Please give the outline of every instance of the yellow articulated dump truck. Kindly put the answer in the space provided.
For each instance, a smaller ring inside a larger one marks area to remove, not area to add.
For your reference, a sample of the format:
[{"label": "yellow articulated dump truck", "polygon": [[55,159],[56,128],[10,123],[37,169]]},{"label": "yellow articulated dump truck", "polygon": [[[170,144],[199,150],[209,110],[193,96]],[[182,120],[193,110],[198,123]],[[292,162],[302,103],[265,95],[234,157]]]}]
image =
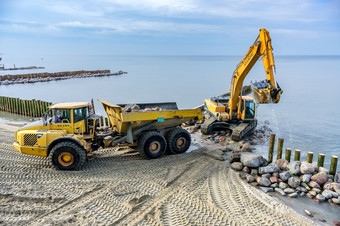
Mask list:
[{"label": "yellow articulated dump truck", "polygon": [[85,162],[87,155],[101,147],[103,148],[119,146],[127,146],[136,147],[141,155],[147,159],[153,159],[162,157],[167,149],[170,153],[177,154],[186,152],[190,146],[191,140],[190,134],[179,126],[185,122],[202,120],[202,114],[200,109],[178,110],[176,103],[161,103],[137,104],[139,110],[125,110],[127,105],[117,105],[104,101],[99,100],[103,105],[112,126],[104,130],[99,127],[99,116],[95,114],[91,104],[84,102],[61,103],[50,106],[48,111],[43,116],[42,120],[28,124],[16,131],[13,146],[22,153],[32,155],[48,157],[52,163],[57,169],[64,170],[77,170],[81,168]]}]

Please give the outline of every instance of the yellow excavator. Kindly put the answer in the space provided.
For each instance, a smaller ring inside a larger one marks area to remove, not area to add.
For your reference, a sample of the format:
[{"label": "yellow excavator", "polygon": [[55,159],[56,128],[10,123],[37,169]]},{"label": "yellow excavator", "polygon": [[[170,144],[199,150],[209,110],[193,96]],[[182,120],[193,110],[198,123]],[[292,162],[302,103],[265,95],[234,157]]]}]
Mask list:
[{"label": "yellow excavator", "polygon": [[[275,65],[272,49],[271,40],[269,33],[266,29],[260,29],[260,33],[254,43],[249,49],[245,56],[236,68],[233,74],[230,88],[229,97],[215,97],[208,99],[206,99],[204,105],[205,109],[212,117],[204,122],[201,127],[201,132],[204,134],[209,134],[219,130],[230,130],[232,139],[238,141],[255,129],[257,124],[256,115],[256,103],[278,103],[281,95],[283,91],[276,82],[274,77]],[[249,72],[261,56],[266,74],[266,79],[262,81],[252,83],[253,98],[249,96],[242,96],[243,81]]]}]

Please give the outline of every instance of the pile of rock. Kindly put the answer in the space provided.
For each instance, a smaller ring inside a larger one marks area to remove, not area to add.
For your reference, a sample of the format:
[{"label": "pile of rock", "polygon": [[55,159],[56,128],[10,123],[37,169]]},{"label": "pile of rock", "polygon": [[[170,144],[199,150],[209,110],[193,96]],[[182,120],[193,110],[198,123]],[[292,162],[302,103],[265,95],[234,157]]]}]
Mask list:
[{"label": "pile of rock", "polygon": [[326,168],[317,166],[313,164],[305,162],[295,161],[290,163],[285,159],[280,159],[273,163],[268,164],[268,162],[260,155],[252,153],[236,153],[230,157],[231,167],[235,170],[244,172],[244,179],[253,186],[259,186],[259,188],[265,192],[271,192],[275,191],[283,196],[287,195],[293,198],[298,196],[306,196],[316,202],[327,201],[335,204],[340,205],[340,171],[333,177]]},{"label": "pile of rock", "polygon": [[122,112],[148,112],[159,111],[163,111],[167,109],[159,108],[161,107],[147,108],[141,109],[139,105],[135,104],[129,104],[125,106],[122,110]]}]

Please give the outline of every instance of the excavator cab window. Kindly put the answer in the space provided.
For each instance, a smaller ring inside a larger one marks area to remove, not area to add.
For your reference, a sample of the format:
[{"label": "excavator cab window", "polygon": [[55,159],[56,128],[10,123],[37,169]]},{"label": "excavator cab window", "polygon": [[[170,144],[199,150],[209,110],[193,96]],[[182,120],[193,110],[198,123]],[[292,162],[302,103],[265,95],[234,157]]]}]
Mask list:
[{"label": "excavator cab window", "polygon": [[254,119],[255,117],[255,105],[254,101],[246,101],[245,103],[246,107],[245,112],[245,118],[248,119]]}]

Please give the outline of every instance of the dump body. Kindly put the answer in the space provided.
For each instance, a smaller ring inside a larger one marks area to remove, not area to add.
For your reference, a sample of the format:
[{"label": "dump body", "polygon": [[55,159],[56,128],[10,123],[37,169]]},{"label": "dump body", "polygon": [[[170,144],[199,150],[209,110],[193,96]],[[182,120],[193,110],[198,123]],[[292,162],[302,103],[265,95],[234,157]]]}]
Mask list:
[{"label": "dump body", "polygon": [[[180,125],[185,122],[190,121],[195,121],[202,120],[202,114],[200,109],[178,110],[176,103],[160,103],[138,104],[141,110],[134,112],[124,112],[123,110],[126,104],[120,104],[118,105],[112,104],[106,101],[98,100],[102,103],[105,110],[112,126],[113,130],[122,135],[127,133],[130,127],[133,131],[140,129],[149,124],[153,122],[157,122],[152,126],[147,129],[150,130],[160,130],[175,127]],[[148,111],[146,110],[152,108],[158,108],[163,110]]]}]

